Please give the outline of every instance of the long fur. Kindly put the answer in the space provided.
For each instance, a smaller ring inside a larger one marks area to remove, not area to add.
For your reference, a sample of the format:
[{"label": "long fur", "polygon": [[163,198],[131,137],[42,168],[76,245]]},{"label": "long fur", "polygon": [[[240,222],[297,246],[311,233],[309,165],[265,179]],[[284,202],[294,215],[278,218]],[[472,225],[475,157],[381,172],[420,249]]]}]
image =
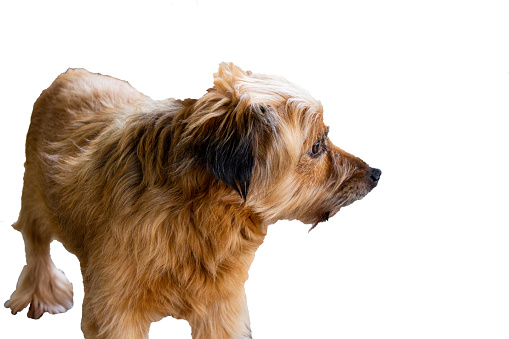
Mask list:
[{"label": "long fur", "polygon": [[[281,219],[297,219],[313,225],[326,220],[341,208],[366,195],[376,184],[370,177],[372,169],[361,160],[335,147],[326,137],[328,128],[322,122],[322,106],[305,91],[282,78],[245,72],[232,64],[221,64],[212,88],[200,99],[155,101],[137,91],[126,82],[78,69],[71,69],[57,78],[35,103],[26,148],[27,157],[20,217],[15,227],[24,235],[27,252],[27,265],[20,278],[18,288],[6,305],[15,313],[32,303],[31,317],[38,318],[46,311],[58,314],[72,307],[72,286],[54,266],[49,256],[49,244],[55,237],[80,260],[85,289],[82,328],[86,338],[147,338],[150,324],[168,315],[189,320],[194,338],[247,338],[251,336],[244,286],[256,249],[262,244],[269,224]],[[322,142],[319,155],[309,151],[318,139]]]}]

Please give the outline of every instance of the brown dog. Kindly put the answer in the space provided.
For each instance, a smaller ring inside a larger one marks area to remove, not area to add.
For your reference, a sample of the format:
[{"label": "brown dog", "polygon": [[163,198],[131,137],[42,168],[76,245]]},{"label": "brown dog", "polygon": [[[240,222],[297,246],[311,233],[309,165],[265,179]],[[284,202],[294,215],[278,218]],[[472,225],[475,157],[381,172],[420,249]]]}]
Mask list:
[{"label": "brown dog", "polygon": [[245,72],[232,64],[221,64],[212,88],[200,99],[155,101],[137,91],[126,82],[78,69],[71,69],[57,78],[35,103],[26,145],[26,160],[21,212],[15,228],[21,231],[25,242],[27,263],[20,276],[16,290],[6,305],[15,313],[30,305],[28,317],[39,318],[44,312],[61,313],[72,307],[72,286],[63,274],[55,268],[50,257],[50,242],[55,238],[79,258],[85,287],[82,328],[86,338],[147,338],[150,324],[168,315],[189,320],[194,338],[251,338],[244,286],[255,252],[265,237],[267,226],[281,219],[296,219],[314,226],[338,212],[340,208],[362,198],[377,185],[381,172],[333,145],[327,137],[328,128],[322,122],[322,106],[305,91],[281,78]]}]

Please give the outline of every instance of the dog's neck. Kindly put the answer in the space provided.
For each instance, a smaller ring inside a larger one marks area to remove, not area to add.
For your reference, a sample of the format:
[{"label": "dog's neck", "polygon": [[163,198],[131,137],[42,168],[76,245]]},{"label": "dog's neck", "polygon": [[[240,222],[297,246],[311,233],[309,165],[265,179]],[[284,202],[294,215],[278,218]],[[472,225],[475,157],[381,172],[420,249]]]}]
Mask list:
[{"label": "dog's neck", "polygon": [[[193,271],[181,277],[183,285],[186,279],[196,279],[196,274],[206,281],[217,282],[224,276],[230,277],[237,275],[238,281],[245,281],[247,277],[247,270],[254,257],[255,250],[262,244],[268,227],[261,218],[249,208],[243,199],[229,187],[216,179],[195,161],[189,161],[190,154],[171,153],[179,149],[177,142],[186,123],[186,118],[192,108],[194,100],[168,100],[157,107],[153,112],[137,115],[125,127],[132,140],[123,142],[133,145],[131,150],[140,160],[141,182],[136,186],[138,198],[136,210],[149,211],[142,220],[130,221],[131,216],[126,216],[126,224],[154,223],[144,229],[153,229],[160,244],[159,253],[167,251],[168,268],[179,266],[179,261],[192,262]],[[154,205],[153,195],[158,197],[158,204]],[[175,214],[180,221],[175,223]],[[159,266],[164,264],[157,259]]]}]

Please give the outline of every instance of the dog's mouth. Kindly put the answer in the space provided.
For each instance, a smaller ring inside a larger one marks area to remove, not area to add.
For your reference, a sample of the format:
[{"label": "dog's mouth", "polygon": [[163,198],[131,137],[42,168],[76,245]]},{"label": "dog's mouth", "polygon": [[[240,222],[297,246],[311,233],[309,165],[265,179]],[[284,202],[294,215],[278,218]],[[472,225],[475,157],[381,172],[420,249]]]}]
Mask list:
[{"label": "dog's mouth", "polygon": [[362,199],[371,192],[371,190],[377,186],[381,175],[381,170],[374,168],[369,168],[368,173],[364,173],[361,178],[352,178],[344,182],[336,189],[336,193],[321,203],[317,209],[315,209],[315,217],[311,227],[308,232],[314,229],[319,223],[327,221],[339,212],[341,208],[345,207],[357,201]]},{"label": "dog's mouth", "polygon": [[319,223],[327,221],[338,213],[342,208],[347,206],[357,201],[363,199],[375,186],[376,188],[376,183],[363,194],[359,195],[347,195],[347,196],[328,204],[329,208],[324,212],[319,213],[314,222],[312,226],[308,232],[314,229]]}]

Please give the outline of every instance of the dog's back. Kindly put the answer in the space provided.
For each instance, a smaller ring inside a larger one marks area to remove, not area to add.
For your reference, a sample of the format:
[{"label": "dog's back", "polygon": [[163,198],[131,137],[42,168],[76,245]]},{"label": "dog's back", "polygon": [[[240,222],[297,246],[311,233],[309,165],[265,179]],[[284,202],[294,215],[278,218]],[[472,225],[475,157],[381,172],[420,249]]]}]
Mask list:
[{"label": "dog's back", "polygon": [[[48,89],[44,90],[34,105],[31,123],[27,138],[27,150],[37,149],[49,142],[57,142],[70,137],[74,131],[90,123],[106,125],[114,119],[116,114],[123,111],[117,108],[127,107],[137,101],[142,101],[148,99],[125,82],[111,77],[91,73],[83,69],[69,69],[55,80]],[[32,154],[27,154],[28,159]]]},{"label": "dog's back", "polygon": [[[48,188],[53,188],[54,182],[49,176],[59,176],[57,162],[67,161],[61,157],[65,154],[68,159],[78,152],[80,152],[105,128],[113,126],[112,121],[122,119],[121,113],[128,114],[129,110],[121,107],[128,107],[136,101],[140,102],[151,100],[144,96],[133,88],[126,82],[107,76],[91,73],[83,69],[69,69],[61,75],[40,95],[34,105],[26,142],[26,157],[23,195],[22,199],[26,208],[21,211],[15,228],[21,230],[31,224],[30,219],[54,220],[48,200]],[[37,211],[38,216],[32,216],[26,215],[34,213],[23,210]]]}]

